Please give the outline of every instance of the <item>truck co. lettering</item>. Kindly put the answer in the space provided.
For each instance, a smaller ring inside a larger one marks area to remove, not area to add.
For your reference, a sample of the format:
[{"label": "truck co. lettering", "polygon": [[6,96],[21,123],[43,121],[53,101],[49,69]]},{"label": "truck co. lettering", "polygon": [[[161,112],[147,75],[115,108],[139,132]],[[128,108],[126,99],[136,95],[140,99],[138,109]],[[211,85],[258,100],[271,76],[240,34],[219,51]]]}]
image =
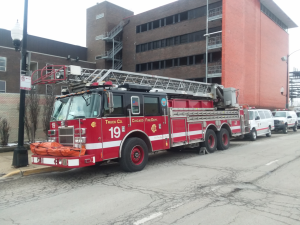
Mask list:
[{"label": "truck co. lettering", "polygon": [[106,124],[121,124],[122,122],[122,120],[117,120],[113,121],[105,120]]}]

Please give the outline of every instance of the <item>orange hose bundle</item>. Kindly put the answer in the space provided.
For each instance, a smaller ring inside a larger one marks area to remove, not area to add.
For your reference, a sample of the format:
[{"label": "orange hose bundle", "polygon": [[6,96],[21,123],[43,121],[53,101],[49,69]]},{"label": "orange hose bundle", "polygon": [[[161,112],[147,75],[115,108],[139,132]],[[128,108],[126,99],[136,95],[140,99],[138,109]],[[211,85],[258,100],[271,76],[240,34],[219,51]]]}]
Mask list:
[{"label": "orange hose bundle", "polygon": [[[82,145],[82,150],[80,148],[68,147],[62,145],[56,142],[46,142],[42,143],[34,143],[30,144],[30,148],[33,154],[42,155],[46,156],[47,155],[51,156],[66,157],[76,157],[80,155],[81,155],[81,156],[85,154],[86,150],[87,149],[83,146]],[[81,150],[81,154],[80,154],[80,150]]]}]

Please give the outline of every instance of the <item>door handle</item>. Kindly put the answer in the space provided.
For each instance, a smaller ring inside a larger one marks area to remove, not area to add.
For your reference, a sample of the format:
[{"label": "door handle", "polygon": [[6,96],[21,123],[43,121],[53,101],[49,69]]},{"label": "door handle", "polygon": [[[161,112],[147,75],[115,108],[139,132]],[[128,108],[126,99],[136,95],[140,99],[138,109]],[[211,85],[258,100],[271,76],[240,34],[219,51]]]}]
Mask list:
[{"label": "door handle", "polygon": [[129,122],[128,126],[131,127],[131,109],[128,109],[129,115]]}]

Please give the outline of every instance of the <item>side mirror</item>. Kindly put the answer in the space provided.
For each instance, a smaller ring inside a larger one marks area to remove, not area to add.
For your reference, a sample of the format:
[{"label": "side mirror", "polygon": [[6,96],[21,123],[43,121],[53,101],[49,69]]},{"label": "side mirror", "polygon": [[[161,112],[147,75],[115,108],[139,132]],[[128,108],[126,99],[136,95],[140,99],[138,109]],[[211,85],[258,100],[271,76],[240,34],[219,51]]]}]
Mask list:
[{"label": "side mirror", "polygon": [[254,119],[256,120],[260,120],[260,117],[258,116]]},{"label": "side mirror", "polygon": [[293,117],[291,116],[286,117],[289,118],[289,119]]},{"label": "side mirror", "polygon": [[107,92],[107,100],[109,109],[109,113],[115,112],[114,111],[114,106],[113,97],[113,93],[111,92]]}]

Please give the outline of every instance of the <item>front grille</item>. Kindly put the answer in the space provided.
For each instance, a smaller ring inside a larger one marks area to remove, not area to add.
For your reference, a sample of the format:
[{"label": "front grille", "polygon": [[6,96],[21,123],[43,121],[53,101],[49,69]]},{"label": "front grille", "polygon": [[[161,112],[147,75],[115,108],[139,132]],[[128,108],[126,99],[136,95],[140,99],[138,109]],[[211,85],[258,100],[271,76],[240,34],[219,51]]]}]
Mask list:
[{"label": "front grille", "polygon": [[61,143],[63,145],[69,145],[73,146],[74,144],[74,128],[72,127],[61,127],[63,128],[59,128],[59,143]]},{"label": "front grille", "polygon": [[279,124],[279,120],[274,120],[274,124]]}]

